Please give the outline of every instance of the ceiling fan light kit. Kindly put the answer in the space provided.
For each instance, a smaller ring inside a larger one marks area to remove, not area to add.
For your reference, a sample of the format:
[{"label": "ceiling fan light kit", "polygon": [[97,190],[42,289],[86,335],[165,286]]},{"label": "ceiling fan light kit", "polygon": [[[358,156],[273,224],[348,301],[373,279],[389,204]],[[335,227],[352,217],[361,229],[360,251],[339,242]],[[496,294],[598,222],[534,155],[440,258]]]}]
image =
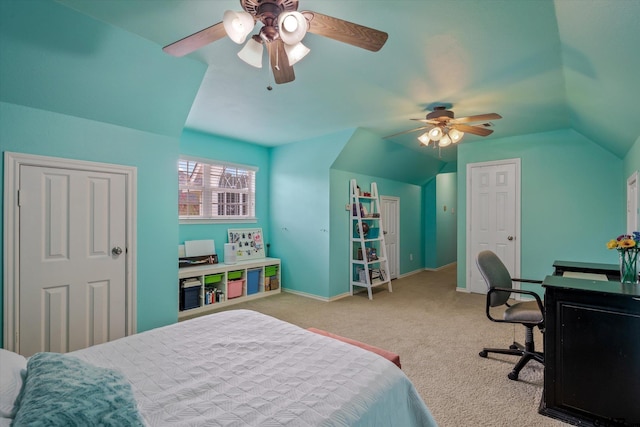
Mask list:
[{"label": "ceiling fan light kit", "polygon": [[248,64],[257,68],[262,68],[263,46],[261,42],[256,40],[252,37],[238,53],[238,57]]},{"label": "ceiling fan light kit", "polygon": [[286,45],[295,45],[300,42],[306,35],[308,28],[308,23],[303,15],[300,12],[294,11],[280,14],[278,18],[278,25],[280,37],[285,44]]},{"label": "ceiling fan light kit", "polygon": [[306,56],[311,50],[305,46],[300,42],[296,43],[298,44],[293,45],[285,44],[284,48],[286,53],[289,60],[289,64],[292,66],[298,62]]},{"label": "ceiling fan light kit", "polygon": [[457,129],[453,128],[454,129],[449,130],[448,135],[453,143],[456,143],[460,141],[464,135],[464,132],[462,132]]},{"label": "ceiling fan light kit", "polygon": [[223,24],[225,31],[231,40],[238,44],[242,44],[255,25],[253,17],[249,13],[244,11],[238,12],[227,10],[223,16]]},{"label": "ceiling fan light kit", "polygon": [[264,46],[266,45],[275,82],[279,84],[291,82],[295,77],[292,66],[306,56],[311,50],[300,42],[308,32],[375,52],[381,49],[388,37],[387,33],[326,15],[310,11],[297,12],[299,0],[240,0],[243,11],[225,11],[223,17],[223,21],[204,29],[164,47],[164,51],[174,56],[183,56],[220,39],[226,35],[237,44],[243,44],[257,22],[263,23],[258,34],[252,36],[238,54],[241,59],[254,67],[261,68]]},{"label": "ceiling fan light kit", "polygon": [[430,139],[434,141],[438,141],[442,138],[443,134],[442,128],[438,127],[434,127],[434,128],[427,132]]}]

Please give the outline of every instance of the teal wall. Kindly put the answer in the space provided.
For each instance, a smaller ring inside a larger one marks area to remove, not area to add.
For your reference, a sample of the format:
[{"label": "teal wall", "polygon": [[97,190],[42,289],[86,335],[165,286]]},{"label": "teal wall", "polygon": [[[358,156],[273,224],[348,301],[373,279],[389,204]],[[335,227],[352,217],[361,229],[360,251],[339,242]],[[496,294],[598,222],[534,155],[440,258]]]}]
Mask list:
[{"label": "teal wall", "polygon": [[436,267],[444,266],[456,262],[457,256],[457,218],[458,214],[457,205],[457,173],[441,173],[436,176],[436,200],[435,204],[436,220],[437,225],[435,246],[436,250]]},{"label": "teal wall", "polygon": [[623,183],[623,161],[579,134],[571,130],[559,131],[462,144],[458,148],[458,287],[466,287],[466,219],[466,166],[470,163],[515,158],[521,158],[521,277],[541,279],[551,272],[554,259],[611,263],[617,262],[616,254],[606,249],[605,243],[625,229],[625,206],[626,191]]},{"label": "teal wall", "polygon": [[444,168],[449,167],[447,164],[428,154],[427,150],[410,149],[402,145],[382,138],[370,131],[359,127],[350,138],[349,142],[339,154],[332,166],[334,169],[351,171],[365,175],[418,185],[423,185]]},{"label": "teal wall", "polygon": [[425,238],[424,242],[425,258],[425,268],[435,269],[457,262],[457,202],[457,174],[454,167],[448,165],[443,169],[450,172],[440,173],[433,179],[423,186]]},{"label": "teal wall", "polygon": [[[571,130],[460,144],[458,164],[446,164],[426,154],[383,139],[365,129],[353,129],[271,149],[182,129],[207,66],[188,58],[174,59],[152,42],[96,20],[50,0],[0,1],[0,150],[136,166],[138,172],[137,241],[138,331],[177,321],[176,282],[176,244],[194,238],[214,238],[221,253],[228,225],[178,225],[176,161],[181,154],[258,166],[257,225],[265,231],[265,240],[271,243],[270,255],[283,259],[283,287],[328,299],[348,292],[348,215],[343,207],[348,201],[349,178],[378,183],[380,194],[401,197],[400,274],[450,263],[456,238],[459,286],[465,287],[466,253],[466,167],[467,163],[518,157],[522,159],[522,276],[544,277],[554,259],[615,262],[615,254],[604,249],[604,242],[624,229],[625,179],[640,166],[640,137],[622,160]],[[457,207],[453,215],[441,209],[444,204]],[[457,189],[451,187],[457,170]],[[457,229],[449,223],[454,217]]]},{"label": "teal wall", "polygon": [[177,244],[183,244],[185,240],[214,239],[216,250],[221,262],[223,261],[224,245],[228,240],[226,231],[230,228],[262,228],[264,243],[270,243],[270,213],[269,209],[270,197],[270,148],[240,141],[228,139],[185,129],[180,140],[180,155],[184,155],[251,166],[258,168],[256,175],[256,213],[257,223],[222,223],[208,224],[184,223],[179,225],[179,239]]},{"label": "teal wall", "polygon": [[437,205],[436,201],[437,195],[437,183],[435,178],[432,179],[423,186],[423,200],[424,222],[424,228],[425,240],[423,244],[424,250],[424,267],[430,269],[434,269],[439,267],[438,262],[437,229]]},{"label": "teal wall", "polygon": [[[178,142],[172,138],[89,120],[6,103],[0,103],[0,144],[2,152],[8,151],[132,166],[137,168],[137,314],[137,329],[141,331],[177,321],[178,303],[176,296],[176,279],[177,275],[176,244],[178,237],[177,210],[177,172]],[[4,185],[3,165],[0,175]]]},{"label": "teal wall", "polygon": [[1,0],[0,5],[0,101],[27,106],[160,134],[179,137],[207,66],[190,59],[178,60],[164,53],[159,46],[145,39],[96,20],[51,0]]},{"label": "teal wall", "polygon": [[332,191],[330,183],[330,167],[354,131],[348,130],[301,142],[272,148],[270,205],[271,219],[271,255],[282,259],[282,287],[297,292],[327,298],[331,297],[330,282],[330,253],[335,237],[331,225],[330,199]]},{"label": "teal wall", "polygon": [[[8,151],[132,166],[137,167],[137,327],[140,331],[175,322],[177,318],[176,283],[177,272],[176,245],[178,238],[177,203],[177,162],[179,150],[179,137],[207,66],[189,59],[177,60],[167,55],[154,43],[91,18],[50,0],[0,1],[0,152]],[[0,325],[4,317],[0,303]],[[4,178],[2,164],[0,178]]]}]

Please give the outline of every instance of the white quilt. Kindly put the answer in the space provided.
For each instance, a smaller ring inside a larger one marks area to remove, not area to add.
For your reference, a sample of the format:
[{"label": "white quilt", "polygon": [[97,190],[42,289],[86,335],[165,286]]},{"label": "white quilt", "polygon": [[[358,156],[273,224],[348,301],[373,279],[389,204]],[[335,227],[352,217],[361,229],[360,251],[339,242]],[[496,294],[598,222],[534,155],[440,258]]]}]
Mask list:
[{"label": "white quilt", "polygon": [[247,310],[234,310],[204,316],[74,352],[69,354],[99,366],[118,369],[129,379],[141,413],[150,426],[384,426],[436,426],[435,422],[410,380],[393,363],[371,352],[306,330],[266,315]]}]

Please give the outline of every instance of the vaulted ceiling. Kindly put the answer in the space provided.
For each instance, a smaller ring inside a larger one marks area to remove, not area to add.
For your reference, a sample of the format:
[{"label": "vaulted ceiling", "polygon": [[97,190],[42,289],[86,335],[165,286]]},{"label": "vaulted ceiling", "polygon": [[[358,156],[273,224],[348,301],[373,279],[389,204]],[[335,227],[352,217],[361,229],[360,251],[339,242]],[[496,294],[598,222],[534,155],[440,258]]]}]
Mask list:
[{"label": "vaulted ceiling", "polygon": [[[485,138],[495,138],[572,128],[622,158],[640,135],[640,0],[300,0],[299,10],[310,10],[388,32],[388,41],[379,52],[372,52],[309,33],[302,41],[312,52],[295,66],[295,81],[277,86],[268,67],[252,68],[235,55],[242,48],[225,37],[175,61],[199,61],[209,65],[184,127],[221,136],[271,146],[306,140],[350,128],[363,128],[381,137],[419,126],[411,118],[424,118],[429,109],[441,104],[451,107],[457,117],[495,112],[504,117],[492,123],[493,134]],[[241,10],[238,0],[57,0],[63,5],[154,42],[158,48],[221,21],[225,10]],[[393,138],[393,142],[419,150],[416,132]],[[481,137],[467,135],[462,143],[472,143]]]}]

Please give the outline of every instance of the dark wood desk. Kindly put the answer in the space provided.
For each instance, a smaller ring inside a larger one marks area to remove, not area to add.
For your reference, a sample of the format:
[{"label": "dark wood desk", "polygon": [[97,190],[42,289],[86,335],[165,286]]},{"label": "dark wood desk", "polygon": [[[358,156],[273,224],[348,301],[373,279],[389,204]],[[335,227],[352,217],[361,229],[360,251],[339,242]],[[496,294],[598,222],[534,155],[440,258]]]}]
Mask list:
[{"label": "dark wood desk", "polygon": [[598,274],[603,274],[607,276],[608,280],[620,280],[620,266],[617,264],[592,263],[569,261],[562,261],[556,260],[553,265],[554,269],[554,275],[562,276],[564,272],[578,272]]},{"label": "dark wood desk", "polygon": [[576,425],[619,426],[640,426],[640,285],[623,285],[616,281],[599,281],[571,278],[553,275],[546,277],[542,285],[545,289],[545,323],[544,346],[545,357],[544,392],[539,413]]}]

